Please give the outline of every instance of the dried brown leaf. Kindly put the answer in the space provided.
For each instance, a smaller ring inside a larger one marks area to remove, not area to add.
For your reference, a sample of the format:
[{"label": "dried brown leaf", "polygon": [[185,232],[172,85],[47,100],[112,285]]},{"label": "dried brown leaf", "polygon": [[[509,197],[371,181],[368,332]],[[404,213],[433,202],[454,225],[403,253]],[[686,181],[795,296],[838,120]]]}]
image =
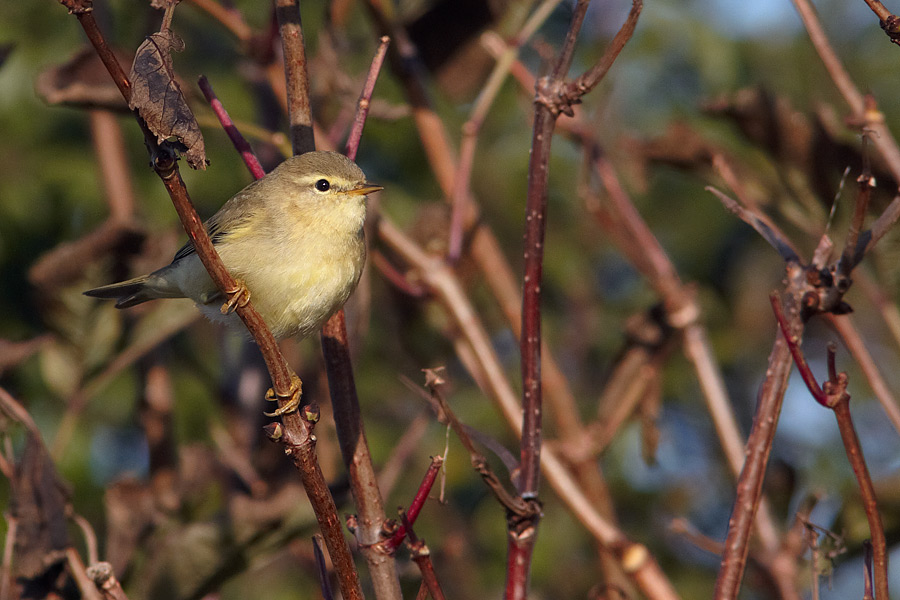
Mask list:
[{"label": "dried brown leaf", "polygon": [[167,29],[150,35],[137,51],[130,75],[133,89],[129,107],[137,110],[162,145],[170,138],[175,137],[174,148],[182,153],[192,168],[205,169],[207,162],[203,139],[197,122],[176,79],[170,52],[184,50],[184,43],[180,37]]},{"label": "dried brown leaf", "polygon": [[[125,113],[128,109],[119,90],[93,48],[86,45],[65,63],[45,69],[35,80],[35,91],[47,104],[61,104],[86,108],[101,108]],[[124,63],[131,62],[132,57],[114,49],[117,59]]]},{"label": "dried brown leaf", "polygon": [[29,432],[21,461],[11,482],[10,516],[17,521],[15,544],[15,575],[24,578],[36,578],[64,559],[64,551],[69,545],[67,526],[66,507],[70,493],[66,485],[59,477],[48,453],[40,439]]}]

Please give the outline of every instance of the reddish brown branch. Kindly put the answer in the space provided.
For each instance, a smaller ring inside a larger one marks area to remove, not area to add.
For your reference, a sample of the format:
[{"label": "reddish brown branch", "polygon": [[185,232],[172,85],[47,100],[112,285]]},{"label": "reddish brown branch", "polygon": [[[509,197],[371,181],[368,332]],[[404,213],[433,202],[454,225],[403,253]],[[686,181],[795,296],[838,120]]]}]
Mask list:
[{"label": "reddish brown branch", "polygon": [[[294,459],[326,540],[345,598],[362,598],[362,592],[347,542],[343,535],[333,499],[316,461],[312,422],[317,416],[317,408],[303,409],[306,419],[296,411],[283,416],[284,426],[281,437],[287,453]],[[138,119],[144,131],[154,168],[168,191],[181,221],[201,260],[219,290],[229,297],[237,287],[218,256],[204,227],[192,205],[173,156],[163,151],[156,145],[154,136],[147,134],[145,125]],[[250,302],[243,306],[238,306],[236,311],[256,341],[264,358],[273,381],[274,392],[281,407],[300,392],[300,381],[288,366],[271,333]],[[126,100],[130,94],[130,83],[107,46],[92,17],[89,0],[66,0],[65,5],[75,14]],[[296,24],[299,28],[299,16]]]},{"label": "reddish brown branch", "polygon": [[414,524],[425,503],[430,492],[443,465],[443,457],[439,456],[431,457],[431,463],[425,475],[409,508],[404,514],[404,522],[386,543],[388,549],[392,551],[398,547],[403,541],[407,533],[407,527],[406,523]]},{"label": "reddish brown branch", "polygon": [[[348,472],[351,491],[358,510],[356,533],[361,550],[368,563],[377,598],[385,600],[402,597],[393,555],[382,551],[380,544],[384,537],[386,519],[376,474],[366,437],[353,374],[351,356],[344,312],[342,308],[326,322],[321,331],[321,340],[337,433],[342,456]],[[352,159],[356,155],[373,91],[388,47],[388,40],[383,37],[371,65],[358,102],[354,124],[347,142],[347,155]]]},{"label": "reddish brown branch", "polygon": [[865,0],[866,3],[879,19],[880,26],[892,42],[896,44],[900,44],[900,17],[891,13],[880,0]]},{"label": "reddish brown branch", "polygon": [[370,66],[364,86],[359,99],[352,127],[345,146],[345,153],[350,159],[355,159],[370,105],[375,86],[386,56],[390,40],[389,36],[381,36],[378,48]]},{"label": "reddish brown branch", "polygon": [[407,514],[401,515],[403,526],[408,532],[408,540],[407,545],[410,550],[413,560],[419,568],[423,578],[423,583],[427,590],[433,600],[446,600],[444,596],[431,560],[430,551],[424,541],[418,538],[413,530],[411,521]]},{"label": "reddish brown branch", "polygon": [[896,431],[900,434],[900,407],[889,386],[868,349],[859,331],[851,319],[850,315],[834,315],[826,314],[825,317],[840,336],[851,355],[863,372],[872,390],[880,402],[885,413]]},{"label": "reddish brown branch", "polygon": [[198,81],[198,85],[232,143],[243,159],[254,178],[258,180],[265,176],[265,172],[250,145],[237,128],[213,90],[206,76],[201,76]]},{"label": "reddish brown branch", "polygon": [[785,315],[779,298],[777,293],[773,292],[770,296],[770,300],[780,330],[788,344],[789,349],[800,374],[811,393],[816,401],[823,406],[828,406],[827,397],[819,385],[807,362],[799,346],[799,337],[791,332],[791,327]]},{"label": "reddish brown branch", "polygon": [[[529,163],[524,242],[524,273],[522,303],[521,363],[523,394],[523,421],[521,445],[521,463],[518,489],[524,500],[537,499],[540,476],[540,458],[542,439],[541,335],[541,292],[549,176],[549,161],[556,120],[561,113],[572,114],[572,105],[598,84],[633,33],[642,4],[640,0],[635,1],[628,19],[602,57],[588,72],[569,84],[564,79],[572,60],[576,41],[590,0],[579,0],[562,48],[550,76],[539,79],[536,86],[534,101],[535,108],[531,152]],[[539,513],[530,518],[518,521],[509,528],[506,599],[523,598],[527,595],[527,584]]]},{"label": "reddish brown branch", "polygon": [[875,598],[889,598],[887,568],[888,560],[885,537],[874,488],[862,451],[861,445],[853,423],[849,407],[850,396],[847,391],[848,377],[844,372],[838,373],[835,363],[835,344],[829,344],[827,357],[828,379],[821,387],[817,382],[799,346],[798,337],[790,335],[790,329],[777,297],[773,294],[772,303],[779,325],[796,364],[811,394],[818,403],[834,412],[846,454],[856,477],[869,526],[871,539],[874,573]]},{"label": "reddish brown branch", "polygon": [[[758,395],[757,408],[746,446],[746,458],[736,486],[736,496],[730,519],[714,596],[715,600],[734,600],[738,595],[748,554],[751,530],[759,504],[765,472],[791,368],[791,354],[783,335],[777,335],[769,359],[765,379]],[[802,331],[802,323],[797,309],[792,301],[790,315],[791,335],[799,336]]]},{"label": "reddish brown branch", "polygon": [[[422,281],[447,310],[476,359],[467,366],[481,368],[472,374],[494,400],[507,423],[516,434],[520,434],[522,424],[521,407],[486,331],[454,272],[439,258],[427,253],[402,232],[386,217],[378,220],[378,234],[385,243],[420,274]],[[625,535],[600,513],[596,504],[585,493],[553,448],[549,446],[541,454],[542,467],[548,482],[555,490],[558,497],[592,536],[607,548],[624,550],[614,554],[622,567],[640,588],[644,595],[655,600],[676,600],[678,595],[646,548],[629,541]],[[638,557],[626,564],[625,559]]]},{"label": "reddish brown branch", "polygon": [[276,0],[275,9],[281,36],[284,59],[284,71],[286,82],[288,116],[291,142],[295,155],[315,150],[315,143],[309,89],[307,64],[299,4],[299,0]]}]

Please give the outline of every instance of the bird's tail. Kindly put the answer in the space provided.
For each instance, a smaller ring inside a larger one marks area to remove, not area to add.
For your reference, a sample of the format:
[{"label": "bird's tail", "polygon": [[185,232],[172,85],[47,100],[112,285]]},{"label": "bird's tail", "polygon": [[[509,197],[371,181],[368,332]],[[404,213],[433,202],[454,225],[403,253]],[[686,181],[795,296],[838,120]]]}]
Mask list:
[{"label": "bird's tail", "polygon": [[120,309],[134,306],[150,300],[161,298],[184,297],[181,293],[174,290],[157,276],[153,273],[118,283],[106,285],[83,292],[87,296],[117,300],[115,307]]}]

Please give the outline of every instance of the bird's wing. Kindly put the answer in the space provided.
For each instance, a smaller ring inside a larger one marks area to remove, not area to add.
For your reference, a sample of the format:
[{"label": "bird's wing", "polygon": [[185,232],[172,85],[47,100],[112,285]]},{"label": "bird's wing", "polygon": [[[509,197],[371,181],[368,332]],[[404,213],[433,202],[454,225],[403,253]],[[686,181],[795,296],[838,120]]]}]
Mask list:
[{"label": "bird's wing", "polygon": [[[241,206],[244,194],[251,188],[248,187],[225,203],[219,211],[203,224],[214,245],[220,242],[227,236],[239,235],[247,226],[253,217],[253,211]],[[197,252],[192,241],[188,240],[176,253],[173,258],[173,263]],[[227,222],[227,229],[222,225]]]},{"label": "bird's wing", "polygon": [[[214,245],[220,241],[225,236],[227,232],[223,231],[216,221],[214,222],[215,217],[213,217],[204,225]],[[175,254],[172,261],[173,263],[197,252],[192,241],[188,240]]]}]

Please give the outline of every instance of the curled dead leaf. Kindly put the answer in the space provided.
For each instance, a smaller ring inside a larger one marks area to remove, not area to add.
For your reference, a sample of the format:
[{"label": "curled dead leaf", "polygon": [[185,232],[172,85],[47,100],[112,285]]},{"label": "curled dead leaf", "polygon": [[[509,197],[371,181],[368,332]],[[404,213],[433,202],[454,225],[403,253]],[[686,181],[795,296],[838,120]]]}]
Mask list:
[{"label": "curled dead leaf", "polygon": [[[149,35],[136,53],[130,75],[132,86],[132,94],[129,106],[137,110],[161,144],[170,144],[183,155],[192,168],[205,169],[207,162],[204,144],[200,128],[176,79],[171,56],[172,51],[184,50],[184,42],[169,29]],[[178,141],[172,142],[167,140],[174,137]]]}]

